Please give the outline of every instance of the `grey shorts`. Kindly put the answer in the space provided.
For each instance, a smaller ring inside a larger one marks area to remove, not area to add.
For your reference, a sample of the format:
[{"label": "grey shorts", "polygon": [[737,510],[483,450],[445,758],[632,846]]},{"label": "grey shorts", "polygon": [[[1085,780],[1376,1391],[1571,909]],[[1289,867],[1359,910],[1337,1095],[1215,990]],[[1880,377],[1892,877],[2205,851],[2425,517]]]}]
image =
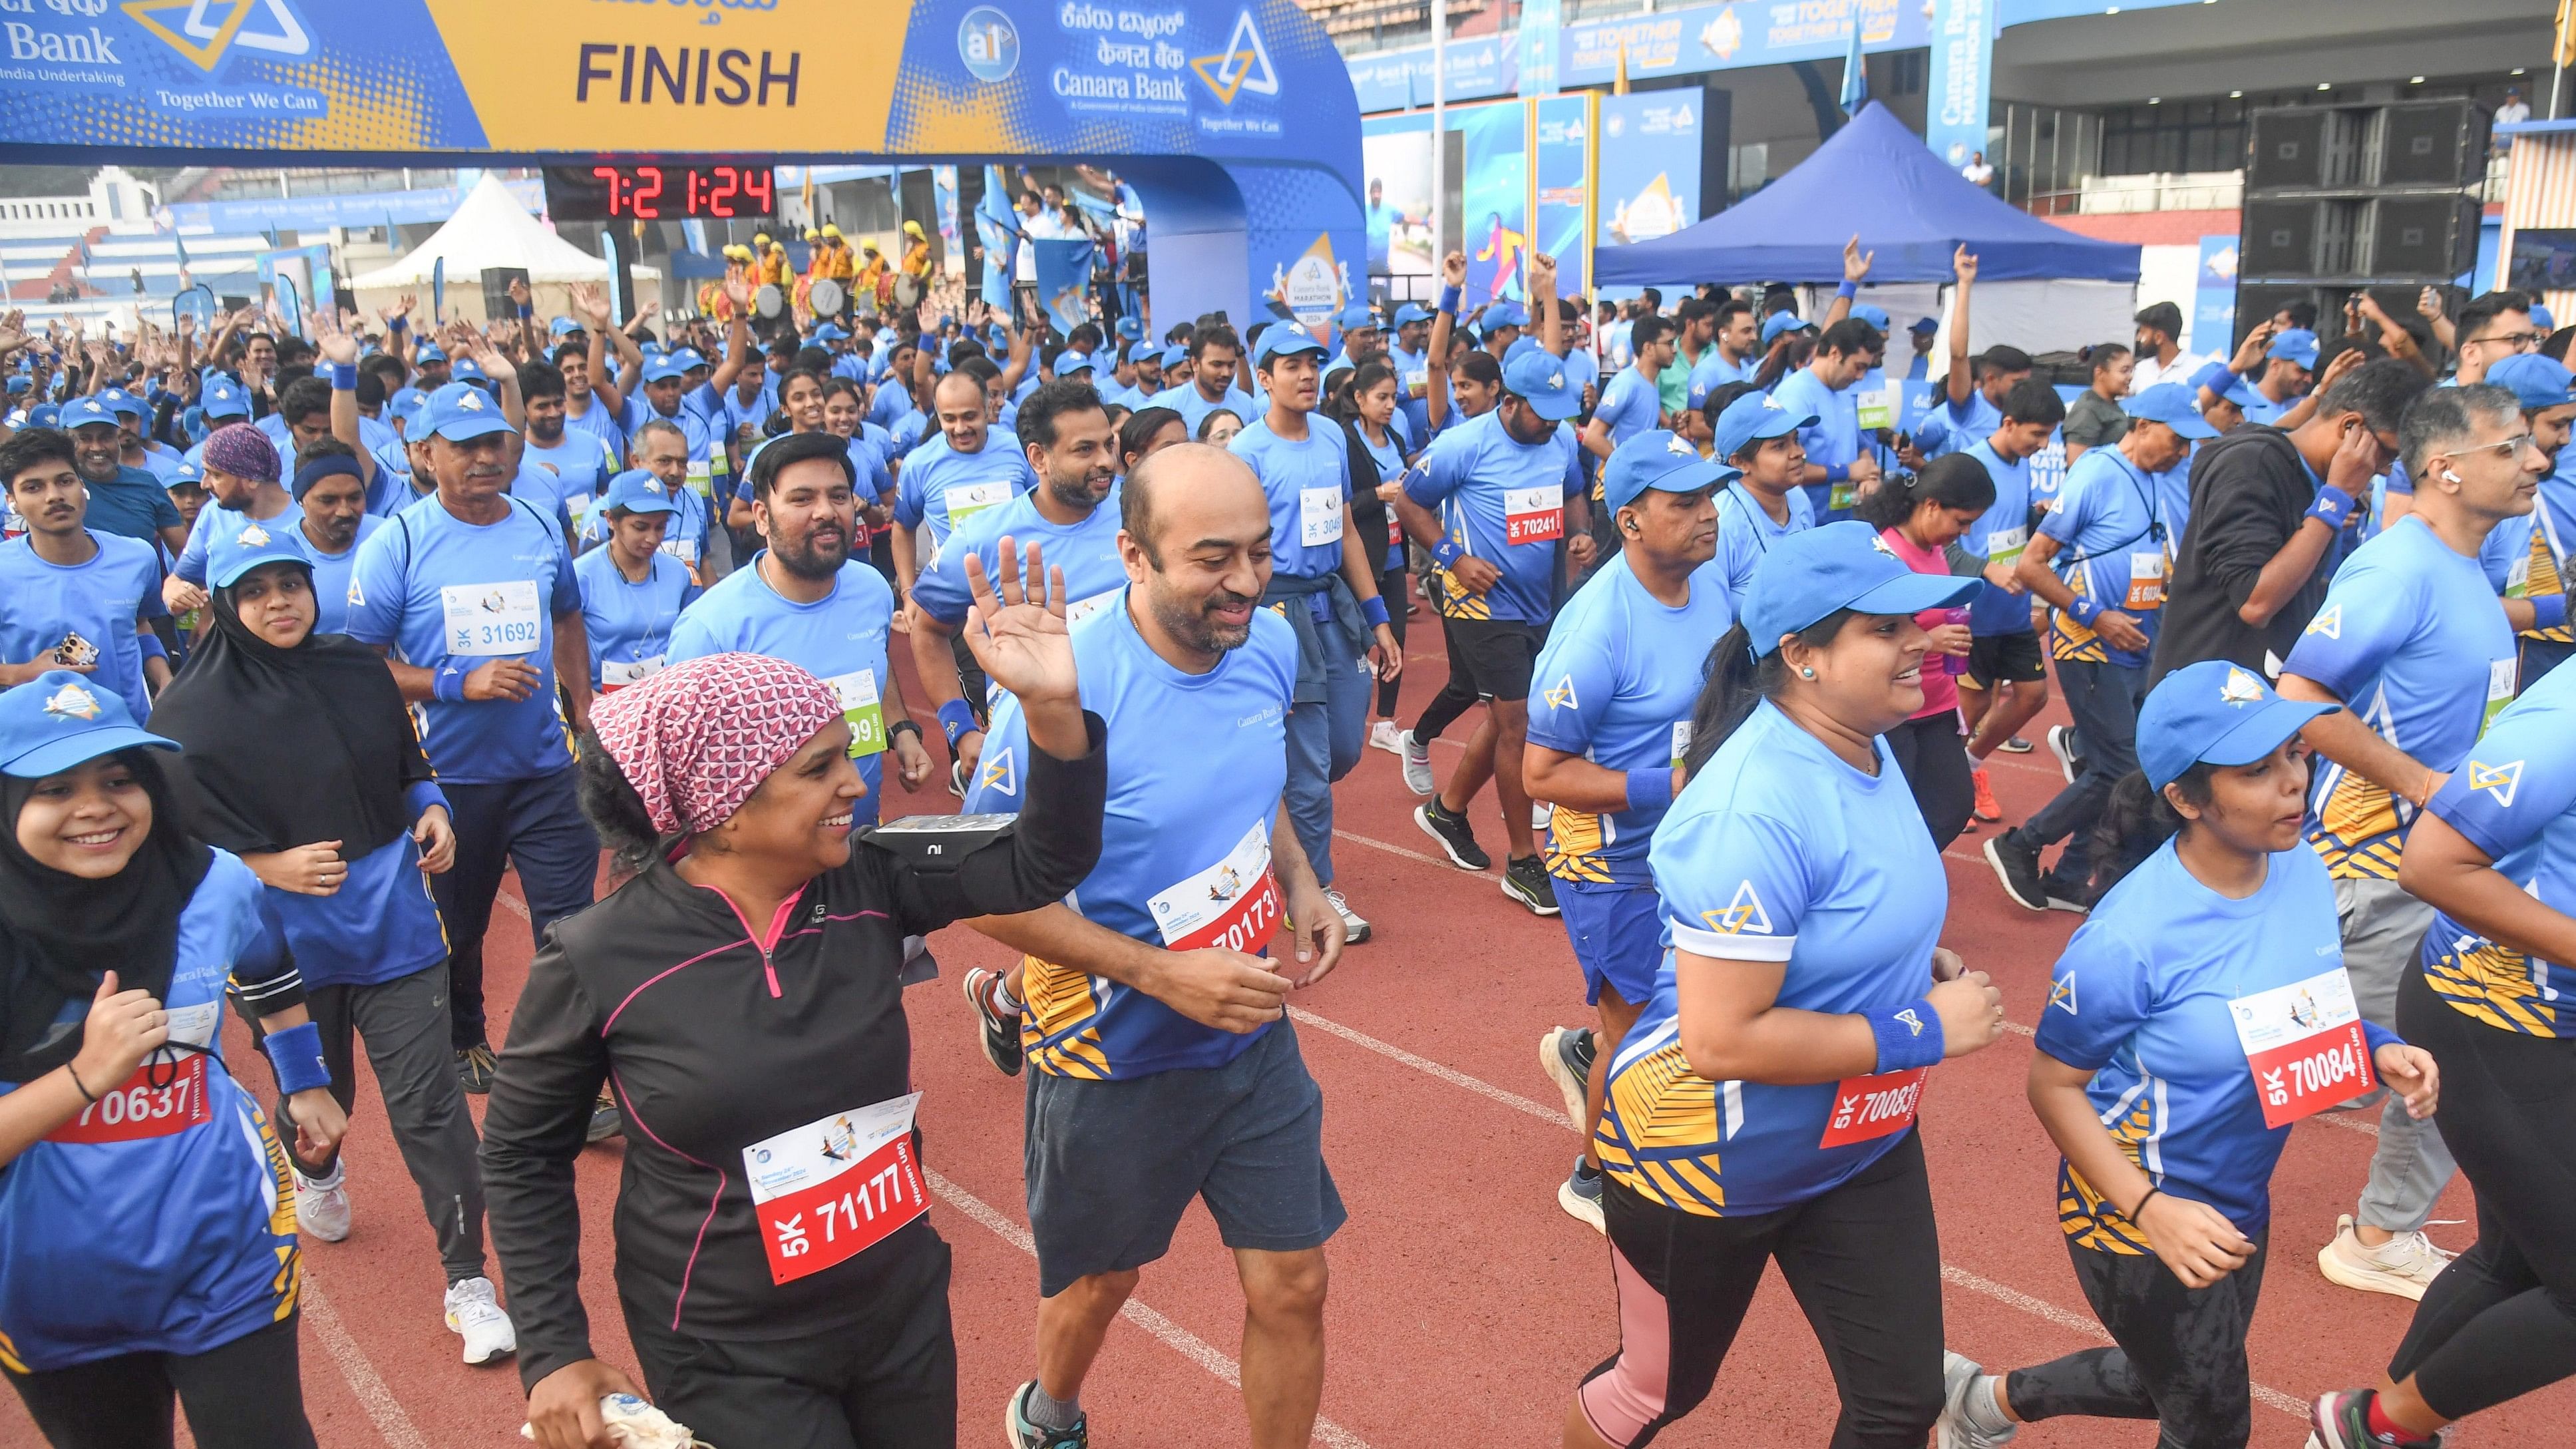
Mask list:
[{"label": "grey shorts", "polygon": [[1125,1080],[1092,1081],[1032,1071],[1027,1095],[1025,1169],[1031,1227],[1040,1264],[1042,1297],[1054,1297],[1082,1277],[1138,1268],[1163,1256],[1191,1199],[1203,1198],[1228,1248],[1283,1252],[1319,1247],[1348,1216],[1321,1155],[1322,1093],[1305,1068],[1292,1025],[1283,1019],[1224,1067],[1173,1070]]}]

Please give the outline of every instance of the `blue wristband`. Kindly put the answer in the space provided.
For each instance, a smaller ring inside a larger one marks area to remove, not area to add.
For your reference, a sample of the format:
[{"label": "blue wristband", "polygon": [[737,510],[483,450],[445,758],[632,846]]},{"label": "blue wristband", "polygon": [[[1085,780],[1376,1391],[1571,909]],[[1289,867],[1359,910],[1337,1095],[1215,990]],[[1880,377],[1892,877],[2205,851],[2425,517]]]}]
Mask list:
[{"label": "blue wristband", "polygon": [[2089,628],[2103,611],[2105,606],[2097,601],[2086,598],[2078,598],[2064,611],[2075,618],[2078,623]]},{"label": "blue wristband", "polygon": [[943,703],[936,713],[948,745],[953,752],[962,736],[979,729],[971,707],[965,699],[961,698]]},{"label": "blue wristband", "polygon": [[138,635],[138,645],[141,657],[145,659],[160,658],[166,661],[168,657],[166,648],[155,633],[145,632]]},{"label": "blue wristband", "polygon": [[1463,298],[1463,287],[1448,286],[1443,288],[1438,301],[1437,311],[1448,314],[1454,317],[1458,314]]},{"label": "blue wristband", "polygon": [[464,702],[464,673],[460,666],[449,664],[439,668],[433,675],[433,698],[439,701],[451,703]]},{"label": "blue wristband", "polygon": [[1862,1013],[1871,1026],[1877,1045],[1875,1075],[1937,1065],[1945,1055],[1945,1038],[1942,1024],[1927,999],[1918,998],[1899,1007],[1885,1008]]},{"label": "blue wristband", "polygon": [[1827,483],[1841,483],[1849,481],[1849,465],[1823,465]]},{"label": "blue wristband", "polygon": [[2531,598],[2535,611],[2535,621],[2532,627],[2536,630],[2554,629],[2565,625],[2568,617],[2568,598],[2564,593]]},{"label": "blue wristband", "polygon": [[335,364],[331,365],[331,385],[334,391],[354,391],[357,385],[358,371],[356,364]]},{"label": "blue wristband", "polygon": [[1856,298],[1858,287],[1856,282],[1846,279],[1839,284],[1836,297],[1846,300],[1850,300]]},{"label": "blue wristband", "polygon": [[2338,488],[2320,488],[2305,516],[2319,519],[2328,523],[2330,529],[2340,531],[2356,506],[2357,501]]},{"label": "blue wristband", "polygon": [[318,1026],[308,1021],[301,1025],[267,1033],[263,1045],[272,1065],[281,1095],[290,1097],[304,1091],[331,1085],[331,1073],[323,1058]]},{"label": "blue wristband", "polygon": [[1627,806],[1629,811],[1668,808],[1674,799],[1673,771],[1670,766],[1659,765],[1650,768],[1626,771],[1624,775]]},{"label": "blue wristband", "polygon": [[1435,562],[1445,569],[1454,568],[1455,564],[1465,555],[1465,550],[1454,538],[1445,536],[1431,547],[1430,552]]},{"label": "blue wristband", "polygon": [[1383,596],[1373,596],[1360,602],[1365,622],[1372,628],[1389,625],[1391,616]]}]

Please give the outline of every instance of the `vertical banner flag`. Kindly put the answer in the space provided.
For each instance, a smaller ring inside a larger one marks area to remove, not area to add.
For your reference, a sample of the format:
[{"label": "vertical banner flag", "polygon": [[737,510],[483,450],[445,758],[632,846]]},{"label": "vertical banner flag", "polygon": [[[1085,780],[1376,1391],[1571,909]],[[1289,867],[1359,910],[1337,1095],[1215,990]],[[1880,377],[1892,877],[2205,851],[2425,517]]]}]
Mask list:
[{"label": "vertical banner flag", "polygon": [[1572,93],[1531,100],[1533,141],[1532,149],[1534,246],[1557,260],[1559,295],[1573,298],[1590,292],[1588,242],[1590,215],[1593,113],[1591,93]]},{"label": "vertical banner flag", "polygon": [[1087,238],[1035,240],[1036,279],[1038,294],[1051,325],[1065,335],[1089,319],[1088,290],[1094,259],[1095,244]]},{"label": "vertical banner flag", "polygon": [[444,294],[445,290],[444,257],[434,259],[431,276],[432,304],[432,318],[434,325],[444,325]]},{"label": "vertical banner flag", "polygon": [[1655,239],[1696,223],[1701,218],[1703,91],[1697,88],[1674,88],[1601,98],[1599,116],[1597,246],[1615,246]]},{"label": "vertical banner flag", "polygon": [[2232,352],[2239,251],[2237,234],[2203,236],[2199,242],[2193,309],[2183,344],[2209,356],[2224,356]]},{"label": "vertical banner flag", "polygon": [[1519,65],[1520,94],[1525,97],[1553,96],[1559,92],[1558,61],[1563,5],[1561,0],[1523,0],[1518,33],[1521,50]]},{"label": "vertical banner flag", "polygon": [[1927,145],[1951,168],[1963,167],[1987,145],[1995,0],[1934,0],[1930,61]]},{"label": "vertical banner flag", "polygon": [[946,275],[960,277],[965,273],[958,209],[959,174],[955,165],[940,165],[931,168],[934,203],[934,223],[942,245],[942,267]]},{"label": "vertical banner flag", "polygon": [[1461,244],[1467,255],[1466,303],[1471,306],[1494,300],[1524,300],[1526,296],[1524,265],[1530,232],[1527,115],[1521,102],[1505,102],[1450,111],[1452,127],[1461,133],[1463,165],[1460,188]]},{"label": "vertical banner flag", "polygon": [[984,192],[977,206],[975,222],[985,258],[980,297],[989,306],[1005,309],[1010,308],[1010,290],[1015,274],[1017,224],[1008,200],[1010,187],[999,165],[985,166]]}]

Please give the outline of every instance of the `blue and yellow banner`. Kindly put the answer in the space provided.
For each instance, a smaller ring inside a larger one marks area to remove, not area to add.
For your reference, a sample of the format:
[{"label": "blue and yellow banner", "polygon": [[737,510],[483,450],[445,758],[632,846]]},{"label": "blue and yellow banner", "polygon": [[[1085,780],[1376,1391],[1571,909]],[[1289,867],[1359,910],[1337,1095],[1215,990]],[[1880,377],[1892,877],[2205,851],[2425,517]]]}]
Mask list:
[{"label": "blue and yellow banner", "polygon": [[1033,241],[1037,292],[1050,324],[1063,335],[1089,319],[1088,291],[1096,248],[1088,238],[1052,238]]}]

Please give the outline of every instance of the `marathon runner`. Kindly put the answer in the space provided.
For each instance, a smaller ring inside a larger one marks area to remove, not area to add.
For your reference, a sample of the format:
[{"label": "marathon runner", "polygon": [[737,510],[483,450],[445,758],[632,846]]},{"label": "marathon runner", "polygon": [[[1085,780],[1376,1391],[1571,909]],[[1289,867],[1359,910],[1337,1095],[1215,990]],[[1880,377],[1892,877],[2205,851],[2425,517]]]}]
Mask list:
[{"label": "marathon runner", "polygon": [[2482,551],[2482,563],[2506,600],[2506,609],[2519,634],[2518,690],[2527,691],[2576,651],[2576,631],[2566,620],[2570,549],[2576,544],[2576,457],[2567,452],[2571,423],[2576,423],[2576,377],[2560,362],[2535,354],[2519,354],[2499,360],[2488,369],[2487,382],[2514,392],[2533,436],[2533,446],[2551,460],[2532,513],[2500,521]]},{"label": "marathon runner", "polygon": [[1959,677],[1962,713],[1970,733],[1967,753],[1973,767],[1976,818],[1998,822],[2003,816],[1992,791],[1987,762],[1997,749],[2020,754],[2029,746],[2017,743],[2018,731],[2044,708],[2049,698],[2046,664],[2028,584],[2017,570],[2030,545],[2032,525],[2043,504],[2034,489],[2031,463],[2065,419],[2065,410],[2053,387],[2025,376],[1990,400],[1981,392],[1971,396],[1970,414],[1990,408],[1995,420],[1982,437],[1966,433],[1964,424],[1935,442],[1942,457],[1956,438],[1970,437],[1961,450],[1981,463],[1994,486],[1996,501],[1969,529],[1962,546],[1989,559],[1992,572],[1970,606],[1971,650],[1966,671]]},{"label": "marathon runner", "polygon": [[638,469],[616,477],[596,511],[606,543],[583,553],[574,562],[573,573],[581,589],[592,689],[606,694],[641,682],[666,666],[674,628],[683,610],[703,593],[682,561],[661,549],[674,510],[673,487],[653,473]]},{"label": "marathon runner", "polygon": [[[1815,415],[1797,413],[1776,397],[1743,384],[1740,393],[1721,407],[1713,423],[1713,459],[1737,471],[1718,496],[1720,572],[1732,606],[1739,617],[1759,563],[1781,539],[1816,526],[1807,491],[1799,484],[1807,466],[1802,435],[1818,424]],[[1709,400],[1713,407],[1724,394],[1723,388]]]},{"label": "marathon runner", "polygon": [[0,688],[18,687],[48,672],[67,671],[86,677],[97,691],[117,696],[134,719],[149,718],[151,698],[171,677],[168,658],[149,621],[166,612],[158,595],[161,562],[150,544],[86,526],[90,501],[104,495],[87,484],[74,458],[83,445],[58,429],[30,427],[0,442],[0,483],[28,532],[0,543]]}]

